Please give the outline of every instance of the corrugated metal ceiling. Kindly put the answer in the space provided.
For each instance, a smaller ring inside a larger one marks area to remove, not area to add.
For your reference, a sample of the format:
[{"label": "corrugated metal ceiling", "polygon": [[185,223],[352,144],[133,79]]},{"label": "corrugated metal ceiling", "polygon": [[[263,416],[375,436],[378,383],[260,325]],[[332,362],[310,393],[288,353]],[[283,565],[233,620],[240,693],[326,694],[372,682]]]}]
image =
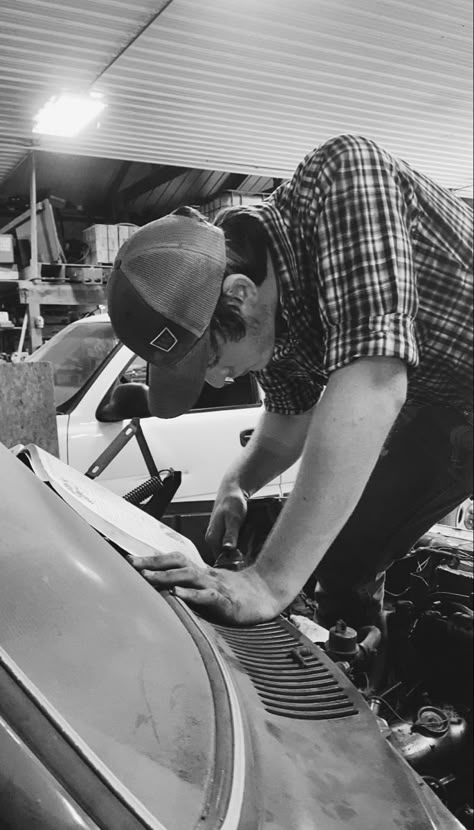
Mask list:
[{"label": "corrugated metal ceiling", "polygon": [[466,196],[472,183],[472,9],[470,0],[348,0],[141,0],[135,3],[116,0],[18,0],[8,4],[0,0],[0,176],[4,178],[32,145],[32,115],[54,93],[61,90],[93,87],[105,94],[108,104],[100,124],[73,140],[40,137],[39,149],[83,155],[274,177],[289,176],[304,153],[329,137],[343,131],[368,135],[445,186],[462,189]]}]

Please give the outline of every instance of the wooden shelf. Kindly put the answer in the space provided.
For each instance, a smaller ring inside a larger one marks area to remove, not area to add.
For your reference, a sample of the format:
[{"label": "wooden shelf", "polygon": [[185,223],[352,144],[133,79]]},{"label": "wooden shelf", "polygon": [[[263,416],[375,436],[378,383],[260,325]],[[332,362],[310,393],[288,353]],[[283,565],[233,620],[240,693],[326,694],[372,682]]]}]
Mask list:
[{"label": "wooden shelf", "polygon": [[[106,304],[106,282],[112,266],[89,266],[69,264],[61,264],[58,268],[58,279],[31,279],[31,268],[20,271],[20,279],[0,279],[0,294],[7,294],[11,299],[13,291],[17,304],[25,306],[28,314],[28,334],[31,351],[37,349],[43,342],[42,328],[37,324],[37,319],[42,317],[42,306],[80,306],[92,308]],[[3,331],[11,331],[11,327],[6,327]]]},{"label": "wooden shelf", "polygon": [[41,305],[96,305],[105,304],[105,285],[97,283],[68,282],[60,283],[40,281],[33,282],[25,280],[19,280],[18,285],[20,302],[28,305],[35,301]]}]

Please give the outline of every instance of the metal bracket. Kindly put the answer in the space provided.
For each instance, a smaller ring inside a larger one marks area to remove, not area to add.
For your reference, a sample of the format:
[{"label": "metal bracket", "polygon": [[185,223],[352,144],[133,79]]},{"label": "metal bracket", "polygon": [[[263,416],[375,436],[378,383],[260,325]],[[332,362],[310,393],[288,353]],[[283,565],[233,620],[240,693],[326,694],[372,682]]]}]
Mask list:
[{"label": "metal bracket", "polygon": [[89,478],[94,479],[100,475],[129,441],[135,436],[149,473],[151,477],[159,475],[158,470],[152,456],[142,430],[139,418],[133,418],[118,434],[99,456],[91,465],[85,474]]}]

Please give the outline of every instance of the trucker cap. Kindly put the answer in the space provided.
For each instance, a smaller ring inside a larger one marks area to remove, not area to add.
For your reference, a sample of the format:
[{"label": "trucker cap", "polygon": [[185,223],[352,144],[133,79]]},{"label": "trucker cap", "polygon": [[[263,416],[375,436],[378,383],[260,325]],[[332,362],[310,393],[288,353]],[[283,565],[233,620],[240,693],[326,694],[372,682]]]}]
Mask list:
[{"label": "trucker cap", "polygon": [[221,291],[226,262],[224,233],[221,229],[193,216],[170,215],[144,225],[120,247],[107,287],[108,312],[116,334],[124,344],[151,364],[150,379],[150,396],[153,414],[163,418],[171,418],[187,412],[195,403],[203,387],[211,353],[209,326]]}]

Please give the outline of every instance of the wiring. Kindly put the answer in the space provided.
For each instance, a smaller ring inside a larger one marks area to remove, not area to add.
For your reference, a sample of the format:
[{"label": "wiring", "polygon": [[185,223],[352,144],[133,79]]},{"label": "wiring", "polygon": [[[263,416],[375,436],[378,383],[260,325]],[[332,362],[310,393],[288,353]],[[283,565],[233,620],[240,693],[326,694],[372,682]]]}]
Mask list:
[{"label": "wiring", "polygon": [[383,697],[379,696],[373,696],[369,698],[369,703],[372,702],[378,703],[386,707],[399,721],[407,724],[412,726],[412,722],[401,717],[394,707],[389,704]]}]

